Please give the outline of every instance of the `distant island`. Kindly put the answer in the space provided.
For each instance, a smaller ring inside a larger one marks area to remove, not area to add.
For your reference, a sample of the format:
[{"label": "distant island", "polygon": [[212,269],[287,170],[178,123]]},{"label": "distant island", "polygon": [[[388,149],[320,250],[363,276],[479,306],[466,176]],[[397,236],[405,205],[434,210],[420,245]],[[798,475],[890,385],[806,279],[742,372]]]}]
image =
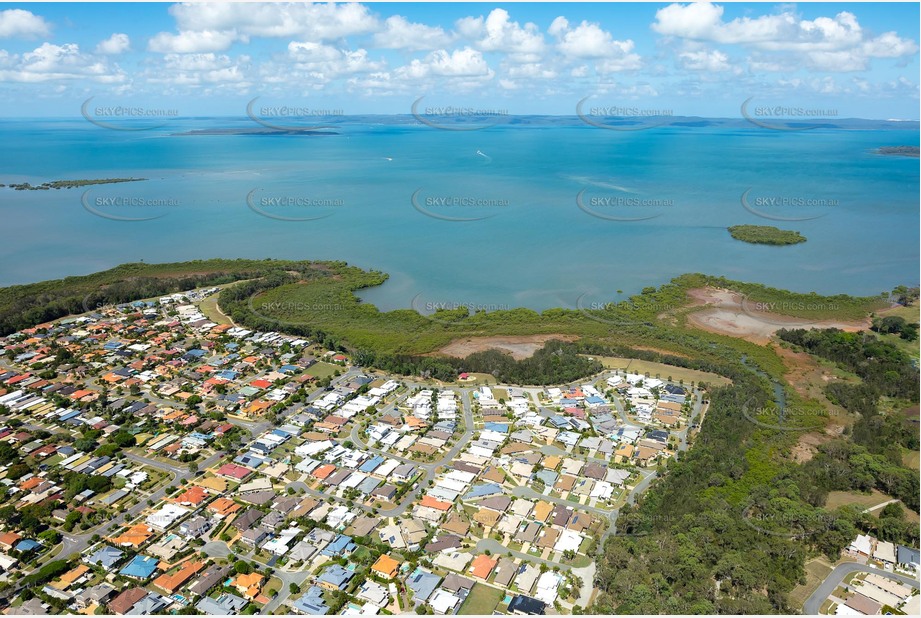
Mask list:
[{"label": "distant island", "polygon": [[790,230],[784,230],[771,226],[747,225],[738,225],[727,228],[732,237],[738,240],[754,244],[781,245],[790,245],[805,242],[807,239],[798,232]]},{"label": "distant island", "polygon": [[173,136],[282,136],[305,135],[319,136],[338,135],[339,133],[335,131],[327,130],[327,127],[307,128],[301,129],[292,127],[288,128],[271,129],[269,128],[225,128],[203,129],[192,130],[180,133],[174,133]]},{"label": "distant island", "polygon": [[878,154],[895,156],[919,157],[919,151],[921,151],[918,146],[891,146],[889,147],[880,147],[877,151]]},{"label": "distant island", "polygon": [[122,183],[143,181],[148,179],[142,178],[112,178],[108,179],[91,179],[69,180],[60,180],[45,182],[39,185],[31,185],[29,182],[23,183],[0,184],[0,188],[8,187],[18,191],[25,190],[39,191],[37,190],[66,189],[94,185]]}]

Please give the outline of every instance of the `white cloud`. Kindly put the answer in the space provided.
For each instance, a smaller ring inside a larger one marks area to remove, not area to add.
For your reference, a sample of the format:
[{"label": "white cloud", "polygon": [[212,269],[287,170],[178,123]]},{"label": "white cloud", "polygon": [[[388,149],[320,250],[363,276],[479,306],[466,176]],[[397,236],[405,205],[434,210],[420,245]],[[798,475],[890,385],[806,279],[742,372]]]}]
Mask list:
[{"label": "white cloud", "polygon": [[698,50],[696,51],[686,51],[679,54],[678,57],[680,65],[685,69],[695,71],[704,71],[714,73],[728,71],[732,68],[729,62],[729,57],[724,53],[718,50]]},{"label": "white cloud", "polygon": [[562,54],[569,58],[580,59],[605,59],[613,61],[624,69],[631,68],[639,68],[641,61],[640,57],[633,52],[634,44],[633,40],[615,40],[611,34],[601,28],[598,24],[584,21],[572,28],[566,17],[559,16],[553,21],[548,32],[558,40],[557,47]]},{"label": "white cloud", "polygon": [[517,22],[510,20],[510,15],[506,10],[498,8],[491,11],[487,17],[466,17],[457,21],[456,26],[459,33],[472,42],[475,48],[487,52],[500,52],[533,56],[542,53],[545,47],[543,35],[535,24],[530,22],[522,26]]},{"label": "white cloud", "polygon": [[424,24],[410,22],[401,16],[395,15],[386,19],[383,30],[375,34],[373,40],[375,47],[386,49],[402,49],[412,51],[425,51],[437,49],[446,45],[454,38],[439,27],[431,27]]},{"label": "white cloud", "polygon": [[151,38],[148,44],[148,49],[154,52],[167,54],[172,53],[196,53],[226,51],[239,37],[235,31],[223,31],[205,30],[203,31],[182,31],[177,34],[162,32]]},{"label": "white cloud", "polygon": [[50,32],[50,25],[41,17],[36,15],[29,11],[20,9],[9,9],[0,11],[0,38],[29,37],[47,36]]},{"label": "white cloud", "polygon": [[[745,17],[723,21],[724,7],[706,2],[688,4],[672,4],[657,11],[652,29],[664,36],[723,44],[736,44],[768,52],[786,52],[798,55],[799,63],[816,70],[829,71],[847,71],[866,70],[871,58],[900,58],[916,53],[919,47],[914,40],[901,38],[894,32],[887,32],[874,38],[863,30],[854,14],[847,11],[840,12],[833,17],[821,17],[811,20],[799,19],[788,6],[782,12],[753,18]],[[760,57],[751,68],[772,70],[772,67],[793,65],[789,59],[778,61]]]},{"label": "white cloud", "polygon": [[72,43],[59,46],[46,42],[31,52],[27,52],[20,55],[4,52],[0,59],[0,81],[17,82],[43,82],[59,80],[87,79],[97,83],[118,83],[126,80],[126,75],[116,66],[111,66],[96,57],[81,52],[78,45]]},{"label": "white cloud", "polygon": [[301,40],[326,41],[375,31],[379,26],[378,21],[365,6],[359,4],[267,3],[185,3],[174,5],[169,9],[180,31],[235,31],[245,35],[265,37],[294,37]]},{"label": "white cloud", "polygon": [[370,59],[367,50],[363,49],[350,50],[313,42],[293,42],[288,45],[288,55],[293,64],[292,69],[313,80],[324,82],[329,82],[341,76],[359,73],[369,73],[379,71],[385,68],[383,61],[374,61]]},{"label": "white cloud", "polygon": [[123,33],[114,33],[107,39],[102,41],[96,46],[95,53],[109,55],[116,55],[124,52],[130,49],[130,39],[128,35]]},{"label": "white cloud", "polygon": [[449,53],[445,50],[438,50],[430,54],[423,60],[414,59],[409,65],[397,69],[397,74],[421,78],[433,76],[492,78],[493,73],[480,51],[466,47]]}]

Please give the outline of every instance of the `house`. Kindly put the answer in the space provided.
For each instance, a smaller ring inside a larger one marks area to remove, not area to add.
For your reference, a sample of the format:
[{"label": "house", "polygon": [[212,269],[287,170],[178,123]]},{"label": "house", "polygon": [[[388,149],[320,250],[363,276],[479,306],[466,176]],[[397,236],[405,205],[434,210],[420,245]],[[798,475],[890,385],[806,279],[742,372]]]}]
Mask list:
[{"label": "house", "polygon": [[154,615],[163,613],[163,610],[171,604],[172,600],[164,597],[156,593],[150,592],[138,601],[127,613],[127,615]]},{"label": "house", "polygon": [[179,531],[183,536],[196,538],[204,534],[210,527],[210,521],[199,515],[180,524]]},{"label": "house", "polygon": [[14,545],[22,538],[20,535],[14,532],[8,532],[0,534],[0,548],[1,548],[7,551],[12,550]]},{"label": "house", "polygon": [[202,598],[195,606],[201,612],[208,615],[235,615],[240,613],[247,604],[245,599],[229,593],[224,593],[214,599],[207,597]]},{"label": "house", "polygon": [[873,552],[873,559],[890,564],[896,564],[895,546],[892,542],[878,541],[876,547]]},{"label": "house", "polygon": [[85,589],[74,596],[74,600],[75,604],[78,609],[85,609],[95,604],[101,606],[105,604],[115,594],[115,588],[106,583],[101,583]]},{"label": "house", "polygon": [[219,583],[223,582],[232,569],[228,566],[212,565],[206,570],[198,580],[189,587],[189,591],[193,594],[204,596],[215,586]]},{"label": "house", "polygon": [[871,616],[879,614],[881,607],[879,603],[868,598],[859,593],[853,595],[844,601],[844,606],[845,606],[861,614]]},{"label": "house", "polygon": [[35,597],[22,603],[16,610],[16,615],[49,615],[49,611],[50,607],[47,603],[43,603],[39,598]]},{"label": "house", "polygon": [[387,555],[382,554],[372,566],[370,571],[386,579],[394,579],[397,575],[399,567],[399,562]]},{"label": "house", "polygon": [[390,601],[390,595],[387,587],[368,579],[360,587],[355,597],[360,600],[365,601],[379,608],[386,607]]},{"label": "house", "polygon": [[113,613],[122,615],[127,614],[130,609],[139,601],[147,595],[147,591],[143,588],[137,587],[128,587],[108,603],[108,607]]},{"label": "house", "polygon": [[248,574],[240,574],[231,580],[231,585],[246,599],[251,600],[259,596],[264,577],[257,573],[250,573]]},{"label": "house", "polygon": [[169,594],[173,594],[179,590],[189,579],[200,571],[205,566],[203,562],[195,561],[186,561],[178,570],[172,574],[165,573],[153,581],[152,585]]},{"label": "house", "polygon": [[472,561],[470,568],[470,572],[472,576],[486,581],[498,563],[498,561],[485,554],[481,554]]},{"label": "house", "polygon": [[99,566],[108,571],[112,570],[117,563],[123,558],[125,552],[107,545],[101,545],[99,549],[92,553],[83,557],[83,561],[89,564]]},{"label": "house", "polygon": [[546,610],[547,604],[537,599],[523,595],[519,595],[512,598],[508,606],[508,611],[513,614],[522,615],[544,615]]},{"label": "house", "polygon": [[354,571],[348,570],[336,564],[327,569],[321,574],[317,580],[317,584],[322,588],[333,591],[340,590],[345,590],[355,575]]},{"label": "house", "polygon": [[138,554],[124,567],[123,567],[119,573],[121,575],[134,578],[141,580],[145,580],[153,574],[157,567],[158,561],[154,558],[140,554]]},{"label": "house", "polygon": [[321,554],[330,557],[347,556],[357,549],[357,545],[353,542],[351,537],[340,534],[328,545],[324,549]]},{"label": "house", "polygon": [[302,596],[297,599],[290,605],[292,610],[297,614],[312,615],[326,615],[329,609],[324,600],[322,589],[316,586],[311,586]]},{"label": "house", "polygon": [[240,539],[244,544],[254,547],[258,546],[261,543],[269,536],[266,530],[261,527],[254,527],[243,532]]},{"label": "house", "polygon": [[446,590],[439,588],[432,595],[428,601],[429,605],[433,608],[435,614],[442,615],[454,614],[456,609],[461,601],[460,597]]},{"label": "house", "polygon": [[517,574],[518,570],[517,564],[512,560],[506,557],[502,557],[499,561],[496,570],[496,575],[494,579],[494,583],[499,586],[508,587],[511,583],[513,579]]},{"label": "house", "polygon": [[440,587],[452,593],[457,593],[463,590],[468,594],[475,584],[474,581],[455,573],[449,573],[445,578]]},{"label": "house", "polygon": [[406,586],[414,592],[414,601],[418,604],[424,602],[430,597],[441,581],[441,577],[420,567],[415,570],[406,580]]}]

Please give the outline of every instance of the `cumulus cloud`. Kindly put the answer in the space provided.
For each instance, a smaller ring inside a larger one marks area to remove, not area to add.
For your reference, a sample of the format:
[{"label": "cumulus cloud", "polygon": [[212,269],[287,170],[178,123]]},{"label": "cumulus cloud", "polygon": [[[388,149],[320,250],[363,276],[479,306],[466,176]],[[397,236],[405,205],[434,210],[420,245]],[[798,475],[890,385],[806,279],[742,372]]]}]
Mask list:
[{"label": "cumulus cloud", "polygon": [[4,51],[0,57],[0,81],[17,82],[44,82],[58,80],[86,79],[98,83],[121,83],[127,78],[121,70],[93,56],[81,52],[77,44],[55,45],[47,42],[30,52],[19,54],[10,54]]},{"label": "cumulus cloud", "polygon": [[174,5],[169,9],[180,31],[235,31],[244,35],[264,37],[293,37],[302,40],[327,41],[358,34],[373,32],[378,28],[378,21],[365,6],[358,4],[308,3],[187,3]]},{"label": "cumulus cloud", "polygon": [[328,82],[342,76],[358,73],[368,73],[378,71],[386,67],[383,62],[371,60],[367,50],[363,49],[350,50],[313,42],[291,42],[288,47],[288,54],[293,63],[293,68],[311,79]]},{"label": "cumulus cloud", "polygon": [[445,32],[441,27],[431,27],[424,24],[410,22],[400,15],[390,17],[385,20],[383,29],[375,34],[373,38],[374,46],[383,49],[401,49],[411,51],[428,51],[443,47],[455,37]]},{"label": "cumulus cloud", "polygon": [[107,39],[100,42],[96,47],[95,51],[97,54],[112,55],[116,55],[124,52],[130,49],[130,39],[128,35],[123,33],[114,33]]},{"label": "cumulus cloud", "polygon": [[43,36],[47,36],[50,32],[50,25],[41,17],[36,15],[29,11],[20,9],[9,9],[0,11],[0,38],[11,38],[22,37],[26,38]]},{"label": "cumulus cloud", "polygon": [[[811,20],[799,19],[789,7],[778,13],[753,17],[742,17],[727,21],[723,20],[724,7],[706,2],[690,4],[672,4],[657,11],[652,27],[655,32],[670,37],[723,44],[736,44],[768,52],[786,52],[796,54],[809,68],[825,71],[846,71],[865,70],[871,58],[898,58],[916,53],[919,47],[915,41],[901,38],[893,31],[874,37],[864,31],[853,12],[841,11],[833,17],[821,17]],[[762,66],[766,62],[762,59],[754,66]]]},{"label": "cumulus cloud", "polygon": [[700,50],[696,51],[687,51],[680,53],[678,57],[680,65],[685,69],[694,71],[719,72],[729,71],[732,67],[726,54],[717,50]]},{"label": "cumulus cloud", "polygon": [[148,44],[148,49],[154,52],[167,54],[172,53],[196,53],[225,51],[237,40],[241,38],[235,31],[223,31],[206,30],[202,31],[182,31],[177,34],[162,32],[151,38]]},{"label": "cumulus cloud", "polygon": [[527,23],[522,26],[517,21],[512,21],[509,14],[506,10],[498,8],[491,11],[487,17],[468,17],[457,20],[456,26],[459,33],[465,38],[471,41],[476,49],[488,52],[499,52],[528,55],[532,57],[541,53],[545,46],[543,35],[535,24]]},{"label": "cumulus cloud", "polygon": [[596,23],[583,21],[573,27],[565,17],[559,16],[551,24],[547,32],[557,39],[556,47],[563,56],[571,60],[597,60],[596,70],[603,73],[633,70],[642,67],[642,58],[634,52],[634,43],[631,39],[617,40],[609,32],[604,30]]}]

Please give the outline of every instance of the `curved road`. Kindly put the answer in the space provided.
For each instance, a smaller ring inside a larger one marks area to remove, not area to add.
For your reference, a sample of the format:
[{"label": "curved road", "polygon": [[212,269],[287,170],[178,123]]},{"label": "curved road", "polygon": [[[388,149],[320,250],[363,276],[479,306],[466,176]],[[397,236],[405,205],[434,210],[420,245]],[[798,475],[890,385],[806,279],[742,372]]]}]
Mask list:
[{"label": "curved road", "polygon": [[822,604],[827,598],[838,586],[848,574],[858,572],[866,572],[873,573],[893,579],[915,588],[919,588],[919,581],[903,575],[890,572],[858,563],[846,563],[836,566],[833,570],[806,601],[803,608],[803,613],[807,615],[818,615]]}]

